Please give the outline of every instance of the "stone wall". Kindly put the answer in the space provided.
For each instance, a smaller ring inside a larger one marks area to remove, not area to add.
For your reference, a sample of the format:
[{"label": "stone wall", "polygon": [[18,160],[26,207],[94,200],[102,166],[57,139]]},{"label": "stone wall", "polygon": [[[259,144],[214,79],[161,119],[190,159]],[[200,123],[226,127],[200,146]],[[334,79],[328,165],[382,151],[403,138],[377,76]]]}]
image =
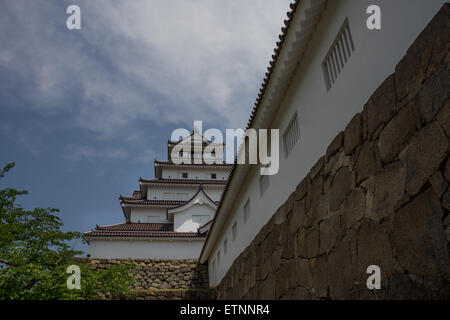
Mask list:
[{"label": "stone wall", "polygon": [[122,262],[130,263],[135,266],[136,280],[131,289],[138,294],[132,299],[141,300],[174,299],[209,299],[213,298],[213,293],[208,287],[208,273],[206,265],[199,265],[196,259],[182,260],[146,259],[82,259],[90,264],[94,270],[107,268],[112,265],[118,264]]},{"label": "stone wall", "polygon": [[[218,299],[394,299],[439,298],[450,299],[449,252],[450,230],[450,163],[449,159],[450,115],[450,7],[447,3],[438,13],[410,48],[396,67],[395,72],[382,83],[365,105],[362,112],[354,116],[343,132],[337,135],[306,177],[262,229],[253,241],[234,262],[216,290]],[[381,290],[370,290],[366,288],[367,268],[370,264],[381,267]]]}]

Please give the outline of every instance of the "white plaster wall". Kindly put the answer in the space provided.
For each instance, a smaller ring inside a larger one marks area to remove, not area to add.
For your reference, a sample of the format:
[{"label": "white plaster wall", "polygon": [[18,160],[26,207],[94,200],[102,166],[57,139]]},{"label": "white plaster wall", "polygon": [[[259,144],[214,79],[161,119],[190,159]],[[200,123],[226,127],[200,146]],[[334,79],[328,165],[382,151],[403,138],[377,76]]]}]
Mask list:
[{"label": "white plaster wall", "polygon": [[[182,211],[183,212],[174,213],[174,230],[178,232],[196,232],[198,228],[201,224],[193,221],[193,215],[209,215],[209,220],[213,218],[215,211],[212,207],[206,204],[195,204],[190,207]],[[202,224],[207,222],[205,220]]]},{"label": "white plaster wall", "polygon": [[211,180],[211,173],[216,173],[217,177],[216,180],[226,180],[228,176],[229,170],[221,168],[162,168],[162,178],[167,179],[182,179],[182,172],[188,172],[188,179],[202,179]]},{"label": "white plaster wall", "polygon": [[89,244],[89,253],[92,258],[145,258],[168,259],[187,259],[198,258],[205,239],[199,240],[185,240],[181,241],[177,240],[160,240],[156,241],[144,240],[91,240]]},{"label": "white plaster wall", "polygon": [[[167,219],[167,209],[163,208],[131,208],[131,222],[140,222],[144,223],[145,222],[164,223],[169,222]],[[153,219],[149,220],[148,216],[157,217],[158,217],[158,220]]]},{"label": "white plaster wall", "polygon": [[[198,190],[200,186],[196,185],[194,185],[187,187],[166,187],[154,186],[148,188],[147,199],[150,200],[164,200],[165,196],[164,193],[173,193],[171,194],[183,193],[187,194],[187,200],[191,199]],[[220,201],[221,196],[225,185],[213,186],[204,185],[203,189],[210,198],[215,201]]]},{"label": "white plaster wall", "polygon": [[[334,137],[343,130],[355,113],[360,112],[370,96],[381,83],[390,75],[408,48],[443,4],[445,0],[378,0],[331,0],[328,4],[300,67],[297,71],[270,127],[280,129],[280,138],[294,112],[298,112],[301,136],[288,158],[285,159],[283,145],[280,151],[280,169],[277,175],[270,176],[270,186],[262,198],[259,191],[259,171],[253,170],[240,188],[239,195],[231,211],[231,216],[222,227],[222,231],[208,259],[210,285],[217,285],[228,270],[234,260],[250,243],[273,214],[306,175],[314,164],[325,153],[326,148]],[[321,63],[347,16],[351,32],[356,49],[328,93],[325,86]],[[366,8],[372,4],[380,5],[382,12],[382,30],[371,31],[366,28]],[[243,223],[243,205],[250,198],[251,208],[251,216],[247,223]],[[238,224],[237,240],[231,241],[231,227],[236,220]],[[221,253],[221,263],[215,267],[216,273],[212,272],[211,262],[216,259],[219,249]],[[226,255],[223,251],[223,240],[228,237],[228,248]]]}]

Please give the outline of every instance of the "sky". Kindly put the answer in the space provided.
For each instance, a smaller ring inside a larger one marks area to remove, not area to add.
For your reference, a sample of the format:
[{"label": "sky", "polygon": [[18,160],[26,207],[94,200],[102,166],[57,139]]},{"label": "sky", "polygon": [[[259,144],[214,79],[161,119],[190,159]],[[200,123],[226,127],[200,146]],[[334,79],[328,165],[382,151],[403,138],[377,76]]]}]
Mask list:
[{"label": "sky", "polygon": [[[248,119],[289,7],[290,0],[85,0],[1,0],[0,21],[0,167],[15,161],[17,166],[0,182],[0,188],[9,187],[28,190],[29,194],[18,199],[24,208],[45,207],[59,208],[64,230],[84,232],[95,228],[96,224],[103,225],[125,222],[118,199],[120,195],[131,195],[139,186],[139,177],[154,178],[153,161],[167,159],[167,141],[175,128],[193,129],[193,120],[203,120],[203,130],[210,128],[244,128]],[[81,8],[81,30],[68,30],[66,8],[74,4]],[[77,240],[72,246],[78,250],[87,250],[86,246]]]}]

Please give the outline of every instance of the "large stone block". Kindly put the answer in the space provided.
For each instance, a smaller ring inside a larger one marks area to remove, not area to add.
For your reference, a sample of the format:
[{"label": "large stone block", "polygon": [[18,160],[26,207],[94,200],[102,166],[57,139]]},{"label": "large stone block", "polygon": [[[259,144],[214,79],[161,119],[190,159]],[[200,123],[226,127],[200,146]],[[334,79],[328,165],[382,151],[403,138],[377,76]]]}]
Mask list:
[{"label": "large stone block", "polygon": [[336,174],[331,185],[330,192],[330,211],[334,211],[338,210],[341,204],[350,192],[351,188],[351,174],[348,167],[344,167],[339,169]]},{"label": "large stone block", "polygon": [[394,79],[394,75],[391,75],[382,83],[371,97],[365,106],[364,110],[366,117],[366,122],[368,133],[369,138],[372,137],[373,133],[383,124],[391,120],[395,113],[397,99]]},{"label": "large stone block", "polygon": [[380,267],[382,274],[381,280],[381,284],[384,289],[387,285],[387,279],[392,274],[393,266],[393,257],[392,250],[388,235],[383,226],[370,221],[364,221],[361,225],[358,231],[357,248],[357,278],[359,282],[365,284],[368,277],[367,268],[372,265],[376,265]]},{"label": "large stone block", "polygon": [[445,4],[442,8],[421,33],[408,50],[406,55],[397,65],[395,71],[395,77],[399,99],[402,99],[415,91],[416,88],[431,74],[437,70],[445,58],[450,47],[450,21],[449,16],[450,8],[449,4]]},{"label": "large stone block", "polygon": [[406,178],[406,170],[400,161],[396,162],[386,166],[381,170],[377,171],[374,177],[374,184],[373,201],[371,209],[368,213],[368,217],[378,223],[385,217],[393,216],[395,207],[397,209],[398,204],[402,199],[405,192]]},{"label": "large stone block", "polygon": [[324,255],[312,260],[310,263],[311,272],[312,276],[312,285],[311,292],[315,297],[320,298],[328,298],[328,286],[330,273],[331,271],[328,264],[328,257]]},{"label": "large stone block", "polygon": [[287,293],[289,287],[289,283],[290,275],[293,263],[289,262],[290,263],[283,263],[280,267],[280,268],[276,274],[276,286],[277,298],[279,298]]},{"label": "large stone block", "polygon": [[289,269],[290,274],[289,279],[289,288],[295,288],[299,286],[310,289],[312,285],[312,276],[308,259],[295,259],[290,265],[290,271]]},{"label": "large stone block", "polygon": [[332,141],[327,148],[326,153],[326,158],[327,160],[336,153],[338,152],[341,147],[343,143],[344,132],[340,132]]},{"label": "large stone block", "polygon": [[305,200],[300,200],[302,201],[297,201],[294,206],[294,209],[292,213],[289,217],[288,223],[289,227],[289,235],[291,236],[297,232],[300,228],[304,227],[308,218],[306,214],[305,204]]},{"label": "large stone block", "polygon": [[417,95],[414,99],[414,104],[420,115],[421,124],[426,124],[433,120],[444,104],[450,97],[450,68],[443,66],[434,74],[429,77],[421,87]]},{"label": "large stone block", "polygon": [[309,173],[300,183],[297,187],[295,193],[294,199],[296,200],[300,200],[304,198],[305,198],[306,194],[307,194],[310,180],[309,177]]},{"label": "large stone block", "polygon": [[447,181],[445,179],[440,171],[438,171],[432,176],[431,176],[429,180],[436,195],[440,198],[447,189],[448,185]]},{"label": "large stone block", "polygon": [[312,180],[310,185],[308,191],[306,199],[306,210],[308,211],[315,203],[317,201],[323,190],[323,178],[320,174]]},{"label": "large stone block", "polygon": [[357,186],[364,180],[368,178],[373,174],[381,167],[381,162],[377,155],[376,150],[376,143],[372,141],[362,145],[361,149],[357,158],[356,165],[356,180]]},{"label": "large stone block", "polygon": [[[349,294],[354,285],[355,269],[353,258],[351,254],[351,242],[347,240],[339,243],[334,251],[329,254],[328,259],[328,265],[329,271],[328,282],[330,290],[330,297],[333,299],[345,299]],[[339,272],[335,271],[339,270]]]},{"label": "large stone block", "polygon": [[394,161],[399,152],[405,147],[410,137],[415,133],[416,127],[416,118],[414,109],[412,105],[408,104],[407,106],[403,107],[395,117],[383,128],[378,141],[378,148],[380,152],[381,159],[386,163]]},{"label": "large stone block", "polygon": [[439,201],[430,188],[429,188],[399,210],[394,217],[394,225],[393,242],[397,258],[402,268],[415,275],[426,275],[430,276],[447,275],[450,267],[447,247],[442,220],[443,212]]},{"label": "large stone block", "polygon": [[328,253],[332,249],[339,237],[341,228],[340,223],[340,216],[339,212],[330,214],[327,218],[320,223],[320,244],[319,255],[324,253]]},{"label": "large stone block", "polygon": [[445,134],[437,122],[435,121],[425,127],[412,138],[408,146],[400,153],[399,158],[401,160],[407,171],[407,179],[406,188],[408,193],[412,196],[418,193],[424,184],[429,178],[433,174],[438,170],[441,164],[447,156],[449,148],[449,143]]},{"label": "large stone block", "polygon": [[344,146],[345,154],[347,155],[351,154],[356,147],[362,143],[362,114],[358,112],[352,119],[346,127],[344,133]]},{"label": "large stone block", "polygon": [[445,132],[448,138],[450,138],[450,100],[448,100],[442,108],[437,116],[437,119],[439,123]]},{"label": "large stone block", "polygon": [[366,210],[366,191],[362,188],[357,188],[351,192],[347,198],[344,202],[342,209],[342,227],[350,228],[363,218]]},{"label": "large stone block", "polygon": [[305,240],[305,256],[308,258],[312,258],[317,256],[319,252],[319,230],[314,228],[313,228],[306,233]]}]

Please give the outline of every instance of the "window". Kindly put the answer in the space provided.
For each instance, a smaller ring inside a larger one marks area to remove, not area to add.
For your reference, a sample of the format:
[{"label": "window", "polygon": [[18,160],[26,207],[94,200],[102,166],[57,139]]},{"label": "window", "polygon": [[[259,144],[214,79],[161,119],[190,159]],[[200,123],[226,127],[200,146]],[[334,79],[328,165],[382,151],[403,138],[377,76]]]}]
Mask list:
[{"label": "window", "polygon": [[237,222],[233,222],[235,223],[232,226],[232,237],[233,241],[236,239],[237,235]]},{"label": "window", "polygon": [[223,246],[224,256],[227,252],[227,237],[224,241]]},{"label": "window", "polygon": [[244,206],[244,222],[245,224],[248,220],[250,216],[250,204],[248,199]]},{"label": "window", "polygon": [[327,90],[329,90],[332,86],[348,61],[355,49],[350,30],[348,22],[348,19],[346,19],[343,24],[329,50],[322,63],[322,66]]},{"label": "window", "polygon": [[259,181],[260,189],[260,195],[262,196],[268,188],[270,183],[269,180],[269,176],[267,175],[260,175]]},{"label": "window", "polygon": [[188,173],[187,172],[183,172],[182,175],[183,178],[188,178]]},{"label": "window", "polygon": [[289,123],[283,135],[283,138],[285,153],[286,158],[292,150],[299,139],[300,138],[300,134],[297,113],[295,113],[293,117]]},{"label": "window", "polygon": [[216,179],[217,178],[216,173],[212,173],[211,175],[211,179]]}]

